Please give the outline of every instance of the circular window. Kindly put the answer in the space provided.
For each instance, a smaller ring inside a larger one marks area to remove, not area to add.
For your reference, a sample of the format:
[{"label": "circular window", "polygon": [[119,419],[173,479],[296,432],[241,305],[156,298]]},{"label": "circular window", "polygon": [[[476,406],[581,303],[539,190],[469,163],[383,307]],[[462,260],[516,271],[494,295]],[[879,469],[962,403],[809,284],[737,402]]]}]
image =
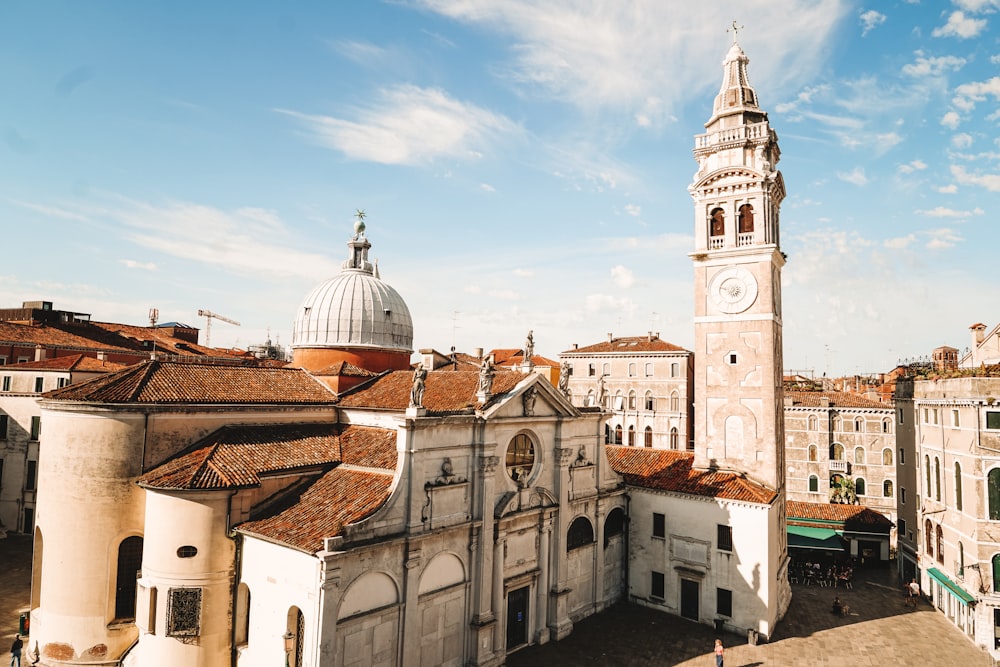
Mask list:
[{"label": "circular window", "polygon": [[177,549],[177,556],[180,558],[191,558],[197,555],[198,549],[193,546],[188,545],[186,546],[182,546]]},{"label": "circular window", "polygon": [[535,459],[534,445],[532,441],[527,435],[519,434],[512,440],[507,449],[506,456],[506,467],[508,475],[516,482],[523,482],[529,475],[534,465]]}]

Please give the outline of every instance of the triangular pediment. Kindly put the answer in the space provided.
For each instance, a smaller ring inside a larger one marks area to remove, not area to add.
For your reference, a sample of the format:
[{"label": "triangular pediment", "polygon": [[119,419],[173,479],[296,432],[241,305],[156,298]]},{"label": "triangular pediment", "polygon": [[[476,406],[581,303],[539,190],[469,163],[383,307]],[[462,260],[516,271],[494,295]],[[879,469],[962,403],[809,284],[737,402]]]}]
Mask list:
[{"label": "triangular pediment", "polygon": [[487,419],[546,417],[558,416],[567,417],[578,415],[578,410],[554,387],[543,376],[535,374],[523,380],[510,391],[492,403],[482,414]]}]

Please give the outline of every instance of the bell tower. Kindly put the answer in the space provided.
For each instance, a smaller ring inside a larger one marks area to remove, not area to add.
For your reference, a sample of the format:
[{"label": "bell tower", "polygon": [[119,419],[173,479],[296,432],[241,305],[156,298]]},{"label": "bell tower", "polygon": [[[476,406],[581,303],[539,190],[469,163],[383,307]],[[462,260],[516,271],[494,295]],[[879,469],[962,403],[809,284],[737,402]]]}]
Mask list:
[{"label": "bell tower", "polygon": [[734,41],[723,63],[723,80],[704,134],[695,135],[694,156],[699,166],[689,190],[695,205],[695,250],[691,254],[695,276],[695,467],[739,472],[782,493],[784,485],[783,366],[782,360],[781,271],[785,261],[779,242],[779,210],[786,193],[782,177],[775,167],[780,155],[777,137],[746,76],[749,60],[733,36]]}]

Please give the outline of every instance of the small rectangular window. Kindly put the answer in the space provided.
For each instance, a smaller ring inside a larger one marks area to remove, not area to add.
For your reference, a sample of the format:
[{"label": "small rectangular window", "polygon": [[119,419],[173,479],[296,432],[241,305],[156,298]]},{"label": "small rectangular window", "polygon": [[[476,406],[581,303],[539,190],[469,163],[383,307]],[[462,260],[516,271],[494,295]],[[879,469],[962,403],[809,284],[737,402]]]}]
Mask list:
[{"label": "small rectangular window", "polygon": [[901,504],[906,504],[906,490],[904,487],[900,487],[900,500]]},{"label": "small rectangular window", "polygon": [[646,363],[645,366],[645,376],[649,377],[654,375],[653,374],[653,364],[651,363]]},{"label": "small rectangular window", "polygon": [[69,378],[58,378],[57,381],[57,388],[62,388],[68,385],[69,380],[67,379]]},{"label": "small rectangular window", "polygon": [[904,448],[900,448],[899,450],[899,454],[898,461],[900,465],[904,465],[905,463],[905,452]]},{"label": "small rectangular window", "polygon": [[636,375],[636,369],[637,367],[635,362],[630,362],[628,365],[628,373],[629,377],[635,377]]},{"label": "small rectangular window", "polygon": [[958,409],[951,409],[951,426],[955,428],[960,428],[960,415]]},{"label": "small rectangular window", "polygon": [[665,538],[665,515],[660,513],[653,513],[653,537],[660,538]]},{"label": "small rectangular window", "polygon": [[3,376],[2,383],[2,391],[7,392],[11,390],[12,376],[6,375],[8,376]]},{"label": "small rectangular window", "polygon": [[933,424],[936,425],[939,423],[939,418],[938,409],[933,407],[932,412],[932,416]]},{"label": "small rectangular window", "polygon": [[32,440],[38,440],[40,435],[40,416],[31,416],[30,439]]},{"label": "small rectangular window", "polygon": [[0,439],[7,439],[8,430],[8,426],[9,416],[5,414],[0,414]]},{"label": "small rectangular window", "polygon": [[986,411],[986,428],[992,430],[1000,430],[1000,411]]},{"label": "small rectangular window", "polygon": [[904,424],[904,413],[901,407],[898,411],[898,422],[900,425]]},{"label": "small rectangular window", "polygon": [[679,363],[672,363],[671,365],[671,369],[670,373],[671,377],[679,377],[680,374],[679,369]]},{"label": "small rectangular window", "polygon": [[731,526],[719,524],[717,526],[717,548],[721,551],[726,551],[730,552],[733,550],[732,535],[732,530]]},{"label": "small rectangular window", "polygon": [[25,356],[20,356],[18,357],[17,358],[17,363],[25,363],[29,361],[29,357]]},{"label": "small rectangular window", "polygon": [[906,535],[906,523],[905,519],[900,518],[898,521],[898,535]]},{"label": "small rectangular window", "polygon": [[25,482],[25,490],[32,491],[36,489],[37,466],[37,462],[32,460],[28,460],[26,465]]},{"label": "small rectangular window", "polygon": [[7,356],[0,356],[0,365],[6,365]]},{"label": "small rectangular window", "polygon": [[608,363],[603,363],[602,368],[602,374],[606,376],[610,375],[610,364]]},{"label": "small rectangular window", "polygon": [[652,571],[651,574],[651,582],[650,597],[663,600],[665,596],[665,578],[663,573]]},{"label": "small rectangular window", "polygon": [[732,615],[732,592],[733,591],[721,588],[717,588],[717,615],[731,617]]},{"label": "small rectangular window", "polygon": [[191,637],[200,635],[200,617],[202,598],[202,588],[170,588],[169,593],[167,615],[167,636],[184,636]]},{"label": "small rectangular window", "polygon": [[44,377],[36,377],[34,383],[34,390],[36,393],[40,393],[43,391],[44,383]]},{"label": "small rectangular window", "polygon": [[596,369],[595,364],[589,364],[588,367],[588,376],[595,376],[596,374]]}]

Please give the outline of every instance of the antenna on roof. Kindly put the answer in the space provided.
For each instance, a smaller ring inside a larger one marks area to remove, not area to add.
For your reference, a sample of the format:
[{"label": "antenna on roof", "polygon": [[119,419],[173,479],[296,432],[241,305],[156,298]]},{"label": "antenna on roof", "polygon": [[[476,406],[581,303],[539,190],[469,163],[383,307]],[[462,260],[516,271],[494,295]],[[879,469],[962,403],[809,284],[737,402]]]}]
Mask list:
[{"label": "antenna on roof", "polygon": [[159,313],[157,308],[154,307],[149,309],[148,315],[151,328],[155,326],[158,320]]},{"label": "antenna on roof", "polygon": [[211,347],[210,342],[212,318],[217,319],[237,326],[241,326],[239,322],[206,309],[199,309],[197,312],[198,316],[206,318],[205,339],[205,347]]}]

